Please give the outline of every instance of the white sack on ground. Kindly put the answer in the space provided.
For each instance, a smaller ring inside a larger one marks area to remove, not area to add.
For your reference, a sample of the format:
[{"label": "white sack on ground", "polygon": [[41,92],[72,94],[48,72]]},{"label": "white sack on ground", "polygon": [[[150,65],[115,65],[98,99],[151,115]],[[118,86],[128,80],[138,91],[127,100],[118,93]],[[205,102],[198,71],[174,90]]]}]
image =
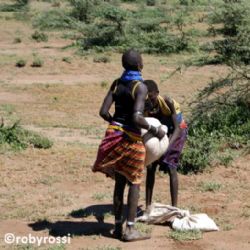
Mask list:
[{"label": "white sack on ground", "polygon": [[201,213],[203,214],[196,214],[188,216],[181,218],[175,218],[172,224],[172,228],[176,230],[192,230],[211,231],[218,231],[219,229],[215,223],[211,218],[209,218],[207,214]]},{"label": "white sack on ground", "polygon": [[[142,129],[143,142],[145,146],[146,150],[146,153],[145,166],[147,166],[153,162],[159,159],[167,150],[169,144],[169,140],[167,135],[166,135],[160,140],[156,137],[154,137],[151,133],[144,129]],[[159,120],[155,118],[147,117],[145,118],[150,125],[157,127],[161,126],[161,127],[167,134],[168,129],[167,126],[161,124]]]},{"label": "white sack on ground", "polygon": [[171,206],[158,203],[153,203],[151,206],[150,211],[146,213],[142,216],[137,218],[137,222],[138,221],[146,222],[150,224],[162,224],[168,222],[172,223],[172,228],[176,230],[190,230],[213,231],[218,231],[219,229],[213,220],[205,214],[198,214],[190,215],[189,211],[180,209],[176,207]]}]

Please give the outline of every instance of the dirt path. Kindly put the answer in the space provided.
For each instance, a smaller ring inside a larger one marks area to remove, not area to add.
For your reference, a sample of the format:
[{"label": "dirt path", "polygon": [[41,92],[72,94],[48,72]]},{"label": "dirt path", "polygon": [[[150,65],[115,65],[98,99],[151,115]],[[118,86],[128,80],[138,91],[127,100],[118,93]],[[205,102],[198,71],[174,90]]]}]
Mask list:
[{"label": "dirt path", "polygon": [[[3,235],[9,232],[19,236],[24,236],[30,234],[34,236],[42,236],[74,235],[66,249],[95,249],[107,246],[124,249],[159,249],[163,248],[174,249],[225,249],[249,249],[250,244],[249,235],[250,223],[249,204],[249,171],[247,162],[250,160],[249,156],[235,161],[231,168],[218,167],[209,173],[193,176],[180,176],[180,205],[190,209],[192,213],[205,212],[216,221],[220,228],[220,232],[203,233],[201,240],[179,242],[170,238],[171,229],[166,226],[152,226],[152,239],[146,241],[131,243],[123,243],[111,238],[109,231],[113,228],[113,217],[107,214],[112,210],[111,199],[113,181],[99,176],[98,182],[89,180],[82,182],[78,180],[70,181],[70,174],[64,171],[63,179],[53,180],[51,184],[42,181],[32,182],[27,175],[15,176],[25,178],[14,185],[5,177],[5,186],[13,185],[8,194],[11,198],[11,191],[20,189],[19,183],[23,183],[22,190],[27,200],[22,197],[16,199],[16,206],[25,206],[38,203],[38,206],[47,200],[54,202],[51,207],[47,203],[44,215],[37,215],[37,211],[33,210],[33,220],[31,211],[23,217],[31,216],[31,220],[14,218],[18,213],[12,214],[2,221],[0,227],[0,234]],[[36,151],[32,157],[24,153],[21,160],[19,155],[12,156],[5,163],[3,174],[5,175],[10,163],[12,170],[11,175],[13,180],[16,173],[21,171],[22,166],[27,165],[26,173],[33,172],[33,179],[37,179],[37,175],[45,175],[38,169],[46,168],[48,176],[55,177],[52,169],[48,166],[54,156],[42,155]],[[162,197],[161,202],[168,203],[168,180],[166,176],[158,176],[155,198]],[[214,192],[201,192],[200,183],[206,183],[210,180],[221,184],[221,190]],[[97,176],[92,174],[88,169],[86,175],[97,180]],[[104,222],[98,222],[102,214],[104,214]],[[35,160],[34,156],[40,154],[41,160]],[[1,197],[3,197],[3,186],[1,186]],[[139,204],[144,206],[143,197]],[[5,207],[0,209],[6,214]],[[74,160],[67,155],[68,160]],[[17,158],[22,163],[17,164]],[[84,213],[82,209],[90,211]],[[50,190],[46,195],[46,189]],[[45,221],[41,222],[43,217]],[[60,197],[63,193],[64,197]]]}]

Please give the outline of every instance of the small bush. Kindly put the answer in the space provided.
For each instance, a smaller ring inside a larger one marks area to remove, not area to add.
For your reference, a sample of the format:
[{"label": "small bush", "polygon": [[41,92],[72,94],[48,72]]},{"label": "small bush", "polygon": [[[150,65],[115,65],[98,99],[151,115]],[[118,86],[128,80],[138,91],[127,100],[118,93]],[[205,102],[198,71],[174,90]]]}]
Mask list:
[{"label": "small bush", "polygon": [[36,148],[42,148],[46,149],[51,147],[53,143],[47,138],[44,137],[34,132],[29,131],[22,128],[19,124],[19,122],[15,122],[12,126],[4,126],[3,122],[0,128],[0,148],[5,148],[15,150],[20,150],[25,149],[29,146],[32,146]]},{"label": "small bush", "polygon": [[238,33],[236,37],[229,37],[223,40],[217,41],[214,42],[214,46],[217,53],[218,53],[217,58],[222,62],[226,63],[230,63],[232,62],[238,64],[243,63],[247,65],[250,64],[250,45],[249,47],[250,41],[250,28],[249,31],[245,29],[244,29]]},{"label": "small bush", "polygon": [[198,184],[200,190],[203,192],[213,192],[217,191],[221,189],[221,185],[220,183],[212,182],[201,182],[200,184],[199,182],[199,186]]},{"label": "small bush", "polygon": [[85,26],[84,33],[84,37],[81,41],[81,46],[83,50],[88,50],[94,48],[98,48],[119,46],[124,39],[125,31],[125,27],[124,25],[126,20],[127,12],[117,6],[106,3],[96,10],[96,17],[91,24]]},{"label": "small bush", "polygon": [[19,59],[16,63],[16,67],[24,67],[26,64],[26,60],[22,59]]},{"label": "small bush", "polygon": [[103,88],[107,88],[108,86],[108,82],[106,81],[102,81],[101,84],[102,89]]},{"label": "small bush", "polygon": [[35,57],[31,65],[33,67],[42,67],[44,63],[44,62],[41,58],[37,57]]},{"label": "small bush", "polygon": [[61,5],[61,4],[60,0],[53,0],[52,3],[52,7],[60,7]]},{"label": "small bush", "polygon": [[93,200],[102,201],[110,196],[108,195],[110,194],[102,193],[94,193],[92,196],[92,198]]},{"label": "small bush", "polygon": [[155,6],[156,4],[156,0],[147,0],[146,2],[147,6]]},{"label": "small bush", "polygon": [[171,231],[169,235],[169,237],[175,240],[180,241],[197,240],[202,238],[202,232],[198,230],[194,230],[182,231],[177,230],[175,231]]},{"label": "small bush", "polygon": [[0,113],[2,111],[8,115],[10,115],[14,113],[15,111],[15,106],[11,104],[4,104],[0,105]]},{"label": "small bush", "polygon": [[211,165],[211,160],[212,160],[211,156],[216,146],[214,141],[211,138],[204,134],[198,134],[201,132],[199,131],[193,135],[189,136],[182,155],[181,156],[181,161],[179,171],[185,174],[192,172],[195,173],[202,172],[207,166]]},{"label": "small bush", "polygon": [[31,132],[29,132],[29,144],[33,145],[36,148],[43,149],[47,149],[51,147],[52,145],[52,143],[48,138],[41,136],[38,134]]},{"label": "small bush", "polygon": [[69,0],[69,2],[72,8],[71,15],[73,17],[78,20],[82,22],[89,23],[93,21],[94,17],[94,11],[97,6],[100,5],[101,1],[97,0]]},{"label": "small bush", "polygon": [[[212,24],[210,29],[215,35],[219,33],[223,35],[222,39],[214,41],[214,48],[218,55],[220,61],[227,64],[232,64],[230,63],[239,64],[243,63],[246,64],[250,64],[250,46],[249,48],[250,40],[250,6],[249,1],[241,0],[242,1],[228,0],[223,0],[224,2],[216,12],[210,17],[210,21]],[[212,25],[214,24],[218,24],[218,23],[223,25],[219,29]]]},{"label": "small bush", "polygon": [[42,32],[36,31],[32,34],[32,39],[36,41],[37,42],[47,42],[48,40],[48,35]]},{"label": "small bush", "polygon": [[28,22],[32,19],[33,15],[32,17],[32,12],[30,12],[26,9],[23,9],[25,10],[13,13],[13,18],[18,21],[25,22],[27,23]]},{"label": "small bush", "polygon": [[226,154],[222,154],[221,152],[218,157],[219,163],[227,167],[228,166],[230,165],[233,160],[234,159],[232,155]]},{"label": "small bush", "polygon": [[147,32],[154,32],[159,31],[161,30],[160,25],[162,19],[160,18],[139,18],[141,19],[136,19],[134,23],[133,21],[134,28],[140,31]]},{"label": "small bush", "polygon": [[17,4],[22,5],[27,5],[29,2],[29,0],[16,0]]},{"label": "small bush", "polygon": [[62,61],[70,64],[72,63],[72,58],[68,57],[64,57],[63,56]]},{"label": "small bush", "polygon": [[21,41],[23,40],[19,37],[16,37],[13,42],[16,44],[23,42]]},{"label": "small bush", "polygon": [[94,56],[93,62],[98,63],[107,63],[111,61],[109,57],[105,56],[96,56],[95,58]]},{"label": "small bush", "polygon": [[184,27],[190,22],[190,15],[185,11],[180,10],[170,16],[162,9],[155,7],[156,8],[151,8],[144,6],[136,12],[125,10],[117,6],[107,3],[103,3],[100,8],[96,8],[95,14],[92,15],[93,21],[83,27],[83,37],[78,43],[81,47],[82,50],[87,50],[94,49],[98,51],[102,51],[112,48],[121,51],[132,47],[146,53],[165,53],[163,54],[175,53],[186,50],[193,50],[196,46],[192,39],[193,33],[184,31]]},{"label": "small bush", "polygon": [[36,17],[34,18],[33,22],[33,26],[40,29],[45,30],[64,29],[68,29],[72,28],[74,22],[67,12],[61,9],[53,9],[41,13]]},{"label": "small bush", "polygon": [[230,74],[226,77],[213,82],[199,92],[194,103],[190,104],[192,108],[191,113],[189,129],[189,134],[185,149],[182,154],[180,170],[185,173],[192,172],[202,172],[207,166],[219,163],[228,165],[233,158],[232,150],[237,150],[247,148],[250,143],[250,121],[249,82],[248,74],[249,70],[247,66],[242,65],[239,69],[232,68]]},{"label": "small bush", "polygon": [[15,3],[11,4],[0,4],[0,11],[5,12],[14,12],[23,11],[28,9],[28,6],[29,0],[16,0]]}]

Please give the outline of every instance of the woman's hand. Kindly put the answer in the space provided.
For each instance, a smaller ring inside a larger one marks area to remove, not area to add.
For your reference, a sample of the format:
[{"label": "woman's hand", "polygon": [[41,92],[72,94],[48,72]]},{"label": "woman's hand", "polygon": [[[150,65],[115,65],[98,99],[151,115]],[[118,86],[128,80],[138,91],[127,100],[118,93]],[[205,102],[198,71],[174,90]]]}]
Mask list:
[{"label": "woman's hand", "polygon": [[157,129],[158,129],[158,131],[156,135],[155,135],[160,141],[166,134],[166,133],[161,127],[160,125]]}]

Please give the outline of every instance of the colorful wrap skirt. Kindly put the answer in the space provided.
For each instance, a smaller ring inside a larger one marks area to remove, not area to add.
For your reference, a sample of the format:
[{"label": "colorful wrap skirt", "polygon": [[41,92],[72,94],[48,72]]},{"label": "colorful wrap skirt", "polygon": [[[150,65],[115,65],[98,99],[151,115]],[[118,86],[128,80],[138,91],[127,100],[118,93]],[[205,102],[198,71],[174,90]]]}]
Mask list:
[{"label": "colorful wrap skirt", "polygon": [[145,156],[145,148],[142,142],[140,134],[132,131],[124,127],[120,124],[116,123],[113,123],[109,125],[104,138],[101,143],[99,147],[96,160],[92,169],[93,172],[101,172],[105,174],[109,177],[114,178],[115,172],[117,172],[122,175],[126,177],[127,180],[133,184],[139,184],[142,182],[144,166]]}]

